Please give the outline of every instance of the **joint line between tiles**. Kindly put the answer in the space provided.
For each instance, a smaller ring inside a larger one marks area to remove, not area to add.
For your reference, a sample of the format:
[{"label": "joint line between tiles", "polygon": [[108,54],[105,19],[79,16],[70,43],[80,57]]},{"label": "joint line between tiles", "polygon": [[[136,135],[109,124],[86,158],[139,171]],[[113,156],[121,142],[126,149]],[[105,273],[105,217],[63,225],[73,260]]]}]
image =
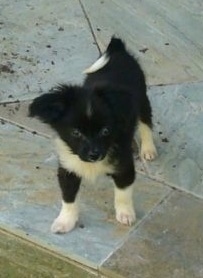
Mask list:
[{"label": "joint line between tiles", "polygon": [[203,200],[203,196],[200,196],[198,195],[194,192],[192,192],[186,189],[181,187],[177,184],[173,184],[169,182],[163,180],[155,177],[150,174],[151,173],[144,172],[137,170],[137,174],[138,173],[143,176],[156,182],[158,182],[162,184],[163,185],[168,187],[174,191],[177,191],[185,193],[191,196],[200,200]]},{"label": "joint line between tiles", "polygon": [[97,41],[96,34],[95,36],[94,30],[91,23],[90,19],[88,15],[82,2],[82,0],[78,0],[84,15],[90,29],[90,31],[95,42],[100,55],[102,54],[101,50]]},{"label": "joint line between tiles", "polygon": [[143,225],[148,217],[153,214],[156,209],[160,206],[167,200],[169,199],[174,192],[173,190],[169,190],[169,191],[166,195],[162,197],[158,203],[154,205],[148,213],[133,227],[129,230],[129,231],[124,237],[118,244],[113,251],[111,251],[105,259],[100,263],[99,267],[101,268],[104,263],[115,253],[123,246],[128,239],[129,237],[132,233],[137,231],[141,224],[142,225]]},{"label": "joint line between tiles", "polygon": [[36,135],[49,139],[53,138],[52,137],[52,136],[42,133],[26,126],[20,124],[6,118],[2,117],[0,117],[0,122],[1,120],[9,124],[13,125],[26,131],[31,133],[36,132]]}]

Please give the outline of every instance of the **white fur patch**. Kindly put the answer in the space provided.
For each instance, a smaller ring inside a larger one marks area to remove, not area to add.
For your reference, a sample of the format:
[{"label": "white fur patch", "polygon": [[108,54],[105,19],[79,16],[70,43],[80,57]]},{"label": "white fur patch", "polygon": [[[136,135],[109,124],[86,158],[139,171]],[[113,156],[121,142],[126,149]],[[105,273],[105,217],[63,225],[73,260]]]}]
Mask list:
[{"label": "white fur patch", "polygon": [[116,217],[117,221],[125,225],[131,225],[135,222],[136,218],[136,217],[133,204],[133,185],[131,185],[124,189],[120,189],[115,186],[115,191],[114,189],[115,197],[115,205]]},{"label": "white fur patch", "polygon": [[109,57],[105,52],[99,59],[88,68],[83,71],[83,73],[88,74],[95,72],[102,68],[108,63],[110,58]]},{"label": "white fur patch", "polygon": [[79,156],[72,154],[72,153],[70,149],[64,141],[59,138],[55,139],[56,147],[61,165],[66,169],[71,172],[73,172],[80,177],[81,177],[93,182],[99,175],[101,175],[109,173],[109,174],[114,172],[114,169],[112,165],[108,163],[108,157],[101,161],[95,162],[85,162],[80,159]]},{"label": "white fur patch", "polygon": [[139,121],[138,129],[139,131],[141,142],[141,150],[140,154],[142,159],[147,160],[153,160],[157,155],[156,147],[155,146],[153,140],[152,132],[151,128],[150,128],[145,124],[143,122]]},{"label": "white fur patch", "polygon": [[72,203],[65,203],[63,200],[62,202],[62,207],[59,215],[54,221],[51,227],[51,231],[54,233],[65,233],[71,231],[75,226],[78,220],[78,208],[76,202]]}]

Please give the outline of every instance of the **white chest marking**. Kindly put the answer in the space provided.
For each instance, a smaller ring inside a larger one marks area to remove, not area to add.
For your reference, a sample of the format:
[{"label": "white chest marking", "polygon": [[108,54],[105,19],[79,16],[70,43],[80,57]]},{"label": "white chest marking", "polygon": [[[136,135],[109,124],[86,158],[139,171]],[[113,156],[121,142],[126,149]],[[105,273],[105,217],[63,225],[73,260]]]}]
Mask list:
[{"label": "white chest marking", "polygon": [[77,175],[82,178],[84,178],[90,181],[94,181],[99,175],[110,174],[114,172],[114,167],[109,162],[108,164],[108,159],[106,157],[104,160],[92,163],[90,162],[85,162],[80,159],[77,155],[72,154],[71,150],[70,149],[64,141],[59,138],[55,140],[57,152],[58,153],[60,162],[63,167],[68,170],[68,171],[73,172]]}]

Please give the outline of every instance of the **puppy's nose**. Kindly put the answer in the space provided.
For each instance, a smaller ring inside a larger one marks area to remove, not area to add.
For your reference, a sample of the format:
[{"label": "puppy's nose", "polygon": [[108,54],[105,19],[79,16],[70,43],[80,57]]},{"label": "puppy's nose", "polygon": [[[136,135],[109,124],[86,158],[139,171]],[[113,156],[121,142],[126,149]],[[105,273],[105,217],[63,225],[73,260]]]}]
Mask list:
[{"label": "puppy's nose", "polygon": [[91,163],[92,162],[99,160],[100,156],[100,153],[98,149],[96,148],[92,149],[91,149],[88,154],[88,159]]}]

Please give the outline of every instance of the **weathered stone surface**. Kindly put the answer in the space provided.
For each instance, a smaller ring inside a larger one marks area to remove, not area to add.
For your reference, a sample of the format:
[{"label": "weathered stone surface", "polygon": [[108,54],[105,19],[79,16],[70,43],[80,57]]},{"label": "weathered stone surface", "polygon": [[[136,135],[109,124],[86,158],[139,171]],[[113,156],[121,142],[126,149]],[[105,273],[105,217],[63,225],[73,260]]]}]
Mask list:
[{"label": "weathered stone surface", "polygon": [[199,39],[202,35],[203,22],[202,9],[202,1],[179,0],[177,1],[154,1],[148,0],[140,1],[128,0],[124,2],[121,0],[106,0],[102,1],[82,0],[82,1],[94,30],[98,43],[103,51],[106,47],[113,33],[121,37],[126,41],[128,46],[139,59],[145,70],[147,75],[148,84],[168,84],[193,81],[202,81],[203,58],[202,51],[202,47]]},{"label": "weathered stone surface", "polygon": [[1,85],[0,96],[0,102],[30,99],[39,94],[47,91],[54,85],[65,82],[81,82],[83,78],[82,71],[99,55],[87,23],[81,8],[79,2],[73,0],[56,2],[51,0],[47,6],[47,2],[34,0],[29,3],[24,0],[11,3],[5,0],[2,0],[0,6],[1,29],[0,64],[0,81]]},{"label": "weathered stone surface", "polygon": [[153,107],[154,123],[154,133],[159,155],[156,160],[147,164],[147,168],[149,176],[167,182],[172,185],[189,191],[199,196],[203,196],[203,141],[203,96],[202,92],[203,88],[203,82],[198,83],[193,83],[165,86],[159,86],[151,87],[148,93]]},{"label": "weathered stone surface", "polygon": [[34,118],[28,117],[29,113],[29,105],[32,101],[21,101],[23,102],[7,103],[0,103],[0,118],[5,119],[15,124],[22,126],[31,131],[34,131],[38,133],[42,134],[46,136],[52,136],[55,134],[51,128],[47,125]]},{"label": "weathered stone surface", "polygon": [[106,274],[114,272],[126,278],[131,277],[149,278],[153,277],[160,278],[192,278],[201,278],[203,275],[203,236],[202,232],[203,228],[203,201],[182,193],[174,192],[167,200],[154,210],[152,214],[139,226],[137,230],[132,233],[124,245],[111,256],[103,265],[103,270]]}]

